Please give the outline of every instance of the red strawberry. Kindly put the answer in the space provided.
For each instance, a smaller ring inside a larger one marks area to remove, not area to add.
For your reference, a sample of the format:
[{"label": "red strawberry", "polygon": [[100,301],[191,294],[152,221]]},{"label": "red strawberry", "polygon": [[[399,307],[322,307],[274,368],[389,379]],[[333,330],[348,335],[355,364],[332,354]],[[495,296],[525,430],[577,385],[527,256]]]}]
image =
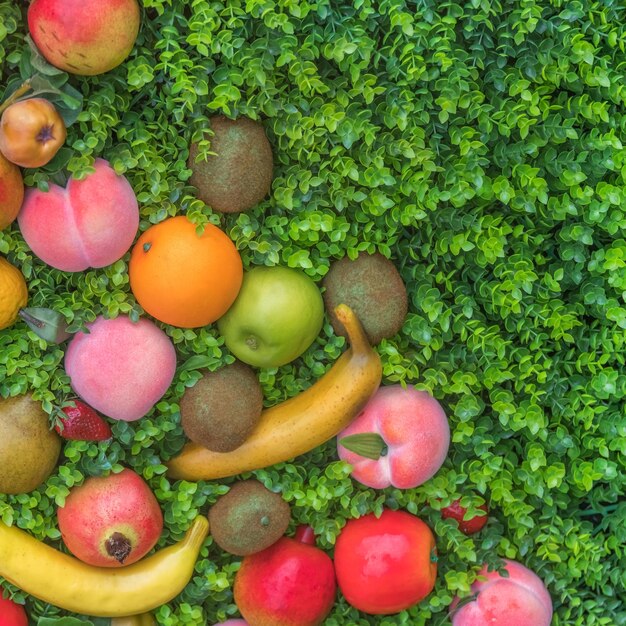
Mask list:
[{"label": "red strawberry", "polygon": [[70,440],[99,441],[110,439],[112,436],[112,431],[108,423],[92,408],[79,400],[73,400],[75,406],[67,406],[62,408],[62,413],[56,422],[54,428],[63,438]]}]

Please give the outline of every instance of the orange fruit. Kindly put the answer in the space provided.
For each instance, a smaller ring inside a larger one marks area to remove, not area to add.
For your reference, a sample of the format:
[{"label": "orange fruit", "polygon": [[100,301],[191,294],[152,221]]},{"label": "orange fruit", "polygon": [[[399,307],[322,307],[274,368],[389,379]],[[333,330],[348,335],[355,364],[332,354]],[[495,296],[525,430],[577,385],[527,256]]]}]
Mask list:
[{"label": "orange fruit", "polygon": [[9,327],[17,320],[20,309],[26,306],[28,298],[27,284],[21,271],[4,258],[0,256],[0,330]]},{"label": "orange fruit", "polygon": [[239,293],[243,277],[242,260],[233,242],[222,230],[211,224],[207,224],[201,236],[197,234],[195,225],[185,216],[175,216],[167,219],[147,229],[139,238],[132,251],[129,266],[130,287],[136,299],[146,312],[158,320],[174,326],[192,328],[208,325],[222,316],[230,307]]}]

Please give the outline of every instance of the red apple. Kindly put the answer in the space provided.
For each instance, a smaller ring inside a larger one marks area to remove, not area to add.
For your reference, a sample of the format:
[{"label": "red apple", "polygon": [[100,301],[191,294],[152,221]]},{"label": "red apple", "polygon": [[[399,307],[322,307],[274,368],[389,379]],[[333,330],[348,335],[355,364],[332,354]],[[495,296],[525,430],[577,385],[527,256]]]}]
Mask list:
[{"label": "red apple", "polygon": [[28,618],[23,606],[16,603],[9,599],[3,598],[0,590],[0,626],[28,626]]},{"label": "red apple", "polygon": [[306,527],[298,530],[295,538],[283,537],[270,547],[244,558],[234,581],[234,598],[239,611],[250,626],[321,626],[334,604],[336,589],[334,569],[331,557],[315,546],[313,534]]},{"label": "red apple", "polygon": [[348,603],[364,613],[387,615],[407,609],[424,599],[434,588],[437,572],[437,560],[434,536],[427,524],[407,511],[384,509],[379,518],[372,513],[348,521],[337,538],[334,557],[338,585]]},{"label": "red apple", "polygon": [[89,478],[80,486],[72,489],[63,506],[57,510],[59,528],[66,546],[78,558],[91,565],[106,567],[118,567],[136,562],[152,549],[160,537],[163,526],[163,516],[155,496],[143,479],[129,468],[119,473],[106,476]]}]

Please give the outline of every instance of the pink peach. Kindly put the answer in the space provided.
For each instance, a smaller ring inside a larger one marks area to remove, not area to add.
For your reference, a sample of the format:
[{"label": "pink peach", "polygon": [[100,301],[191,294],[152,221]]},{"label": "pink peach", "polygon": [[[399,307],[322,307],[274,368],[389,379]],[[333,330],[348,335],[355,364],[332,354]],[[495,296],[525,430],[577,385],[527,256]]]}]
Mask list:
[{"label": "pink peach", "polygon": [[[414,488],[429,480],[439,469],[446,458],[450,441],[450,429],[445,413],[436,399],[426,392],[404,387],[398,384],[379,388],[356,419],[338,435],[338,453],[340,458],[352,466],[352,477],[368,487],[381,489],[392,486],[402,489]],[[365,445],[365,450],[356,443],[360,439]],[[344,439],[356,435],[352,440]]]},{"label": "pink peach", "polygon": [[132,187],[126,178],[117,174],[106,160],[96,159],[95,171],[81,180],[70,179],[65,188],[51,183],[47,192],[31,188],[27,189],[18,220],[23,237],[36,256],[49,265],[57,269],[68,272],[82,271],[90,267],[98,268],[109,265],[120,259],[130,248],[137,232],[139,223],[138,203]]},{"label": "pink peach", "polygon": [[[337,449],[339,458],[352,465],[352,477],[367,486],[376,489],[384,489],[392,485],[400,489],[412,489],[432,478],[445,460],[450,442],[450,428],[445,414],[439,403],[427,392],[395,385],[380,387],[362,411],[350,425],[337,436]],[[365,449],[356,443],[359,439],[365,443]],[[360,435],[351,440],[345,438]]]},{"label": "pink peach", "polygon": [[503,577],[496,571],[489,572],[484,565],[479,574],[485,580],[477,580],[470,589],[476,595],[476,599],[456,609],[459,599],[455,600],[451,606],[452,622],[453,626],[490,626],[494,624],[510,626],[550,626],[553,610],[551,598],[542,580],[532,571],[516,561],[505,560],[508,578]]},{"label": "pink peach", "polygon": [[151,321],[144,319],[134,322],[124,315],[113,319],[99,317],[88,326],[89,333],[79,332],[70,340],[65,357],[65,369],[71,380],[71,386],[84,401],[98,411],[111,418],[126,421],[133,421],[143,417],[164,394],[172,382],[176,367],[176,354],[173,344],[167,335]]},{"label": "pink peach", "polygon": [[225,622],[221,622],[213,625],[214,626],[248,626],[248,624],[245,620],[239,619],[230,619]]}]

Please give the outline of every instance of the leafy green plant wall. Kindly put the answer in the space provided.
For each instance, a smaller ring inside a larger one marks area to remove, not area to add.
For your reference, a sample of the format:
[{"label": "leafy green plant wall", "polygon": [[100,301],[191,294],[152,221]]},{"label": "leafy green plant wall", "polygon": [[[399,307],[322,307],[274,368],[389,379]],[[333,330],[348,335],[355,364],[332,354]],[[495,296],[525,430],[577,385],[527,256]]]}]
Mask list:
[{"label": "leafy green plant wall", "polygon": [[[434,478],[418,489],[373,491],[353,482],[331,442],[296,460],[253,473],[267,486],[281,492],[292,508],[294,523],[311,523],[328,553],[345,519],[387,506],[406,509],[428,522],[436,534],[440,560],[436,590],[417,607],[392,617],[368,617],[349,607],[340,596],[326,625],[448,625],[447,608],[456,592],[467,594],[479,565],[503,557],[521,560],[546,582],[555,604],[555,626],[608,626],[626,624],[626,376],[624,372],[626,333],[626,8],[617,0],[320,1],[280,0],[143,0],[143,24],[135,50],[121,67],[97,77],[51,76],[83,97],[82,110],[69,130],[67,148],[50,167],[25,172],[29,186],[87,172],[95,157],[104,157],[128,177],[140,200],[142,229],[176,213],[220,224],[236,242],[246,266],[282,264],[303,269],[319,283],[333,259],[377,250],[395,262],[409,290],[409,313],[400,335],[377,346],[384,365],[383,384],[401,382],[429,390],[447,410],[453,437],[447,462]],[[173,386],[151,414],[136,423],[115,422],[113,444],[66,443],[59,470],[38,490],[21,496],[0,496],[0,517],[60,547],[55,508],[82,478],[128,465],[142,474],[154,490],[166,517],[160,547],[178,539],[198,511],[204,513],[233,480],[192,483],[167,480],[164,463],[184,445],[177,401],[203,368],[215,369],[233,360],[215,326],[188,331],[161,324],[176,345],[179,366]],[[189,141],[203,138],[208,116],[217,113],[262,119],[273,147],[276,166],[272,195],[247,215],[214,215],[194,194],[186,164]],[[0,253],[23,270],[29,285],[31,306],[55,307],[77,326],[99,315],[143,314],[129,291],[127,257],[104,269],[68,274],[49,268],[30,253],[16,224],[0,233]],[[35,391],[48,410],[71,392],[62,365],[65,348],[46,344],[19,323],[0,333],[0,395]],[[239,561],[209,542],[184,593],[156,613],[160,626],[208,624],[236,615],[231,584]],[[267,406],[309,387],[345,349],[327,321],[318,340],[302,359],[277,369],[259,371]],[[0,0],[0,85],[9,93],[37,69],[26,41],[25,2]],[[470,539],[437,512],[442,504],[462,495],[480,496],[490,504],[490,522],[480,534]],[[27,597],[32,619],[64,613]]]}]

